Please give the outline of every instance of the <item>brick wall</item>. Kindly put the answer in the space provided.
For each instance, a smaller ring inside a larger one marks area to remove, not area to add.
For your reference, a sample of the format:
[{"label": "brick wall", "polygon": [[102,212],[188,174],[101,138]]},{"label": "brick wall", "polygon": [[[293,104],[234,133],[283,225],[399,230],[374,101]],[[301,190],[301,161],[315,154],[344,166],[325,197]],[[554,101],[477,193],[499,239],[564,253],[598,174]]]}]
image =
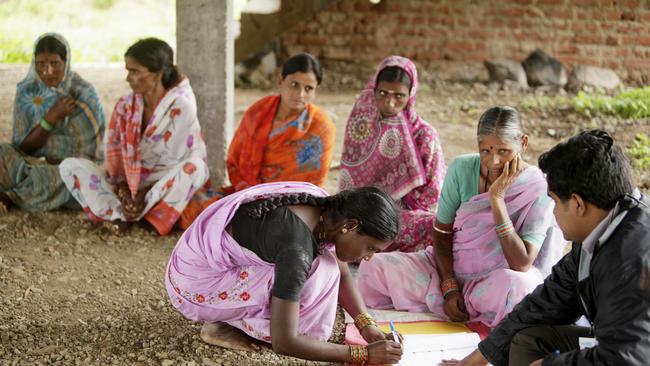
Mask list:
[{"label": "brick wall", "polygon": [[383,0],[375,6],[367,0],[341,0],[313,18],[297,24],[281,36],[281,43],[291,53],[302,51],[311,52],[325,61],[375,63],[389,54],[400,54],[422,63],[439,60],[478,62],[488,58],[509,58],[521,61],[532,51],[538,47],[561,60],[570,70],[576,63],[611,68],[625,79],[639,83],[650,82],[650,0]]}]

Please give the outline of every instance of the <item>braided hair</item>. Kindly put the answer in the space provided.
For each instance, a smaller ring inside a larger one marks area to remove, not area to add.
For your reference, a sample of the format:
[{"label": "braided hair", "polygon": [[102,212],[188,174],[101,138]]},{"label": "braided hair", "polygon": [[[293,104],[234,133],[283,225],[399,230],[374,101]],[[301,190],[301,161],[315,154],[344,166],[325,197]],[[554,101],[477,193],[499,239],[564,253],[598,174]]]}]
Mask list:
[{"label": "braided hair", "polygon": [[278,207],[292,205],[308,205],[324,209],[329,214],[336,220],[355,219],[359,221],[359,234],[371,236],[382,241],[393,241],[399,232],[399,210],[392,198],[380,189],[373,187],[361,187],[356,189],[346,190],[332,196],[318,197],[303,193],[281,195],[262,200],[249,211],[249,216],[256,218],[261,218],[267,213]]}]

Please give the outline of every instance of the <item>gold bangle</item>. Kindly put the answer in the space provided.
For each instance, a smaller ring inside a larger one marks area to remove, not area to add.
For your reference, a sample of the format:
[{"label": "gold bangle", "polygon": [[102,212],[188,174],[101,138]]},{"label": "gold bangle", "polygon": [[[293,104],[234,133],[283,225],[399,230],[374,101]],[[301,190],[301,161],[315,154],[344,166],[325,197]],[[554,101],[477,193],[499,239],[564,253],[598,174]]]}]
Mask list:
[{"label": "gold bangle", "polygon": [[376,325],[376,322],[369,313],[365,312],[361,313],[359,313],[354,319],[354,323],[357,329],[358,329],[360,333],[362,329],[370,325]]},{"label": "gold bangle", "polygon": [[368,350],[366,346],[356,345],[349,345],[349,349],[350,363],[364,365],[369,359],[369,355]]}]

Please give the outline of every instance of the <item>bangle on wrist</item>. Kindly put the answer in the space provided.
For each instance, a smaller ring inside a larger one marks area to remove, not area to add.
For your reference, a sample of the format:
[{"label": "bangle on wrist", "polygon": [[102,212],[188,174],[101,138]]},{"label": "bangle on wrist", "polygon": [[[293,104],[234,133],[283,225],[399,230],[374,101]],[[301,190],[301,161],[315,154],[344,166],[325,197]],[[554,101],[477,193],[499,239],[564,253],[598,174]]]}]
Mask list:
[{"label": "bangle on wrist", "polygon": [[455,291],[459,291],[460,293],[460,287],[459,282],[453,277],[451,277],[441,282],[440,287],[441,292],[443,295],[443,299],[448,294]]},{"label": "bangle on wrist", "polygon": [[376,322],[369,313],[365,312],[358,314],[354,319],[354,323],[359,332],[360,332],[366,327],[372,325],[376,325]]},{"label": "bangle on wrist", "polygon": [[368,348],[366,346],[358,345],[349,345],[349,349],[350,363],[354,364],[358,364],[362,365],[368,362],[369,358]]},{"label": "bangle on wrist", "polygon": [[439,228],[434,225],[434,230],[442,234],[449,235],[453,234],[453,231],[451,231],[443,230]]},{"label": "bangle on wrist", "polygon": [[49,132],[51,132],[54,127],[53,125],[52,125],[43,118],[39,121],[39,125],[45,130]]}]

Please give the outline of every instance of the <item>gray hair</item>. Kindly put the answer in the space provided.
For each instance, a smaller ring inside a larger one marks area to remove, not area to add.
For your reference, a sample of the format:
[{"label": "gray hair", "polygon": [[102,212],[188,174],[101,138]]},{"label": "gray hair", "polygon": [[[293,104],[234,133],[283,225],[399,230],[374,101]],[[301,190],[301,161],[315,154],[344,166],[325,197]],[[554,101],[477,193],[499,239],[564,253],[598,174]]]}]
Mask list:
[{"label": "gray hair", "polygon": [[521,124],[519,112],[515,108],[508,106],[498,106],[487,109],[481,116],[478,123],[477,132],[477,136],[479,140],[484,136],[493,135],[506,142],[515,144],[519,144],[524,134]]}]

